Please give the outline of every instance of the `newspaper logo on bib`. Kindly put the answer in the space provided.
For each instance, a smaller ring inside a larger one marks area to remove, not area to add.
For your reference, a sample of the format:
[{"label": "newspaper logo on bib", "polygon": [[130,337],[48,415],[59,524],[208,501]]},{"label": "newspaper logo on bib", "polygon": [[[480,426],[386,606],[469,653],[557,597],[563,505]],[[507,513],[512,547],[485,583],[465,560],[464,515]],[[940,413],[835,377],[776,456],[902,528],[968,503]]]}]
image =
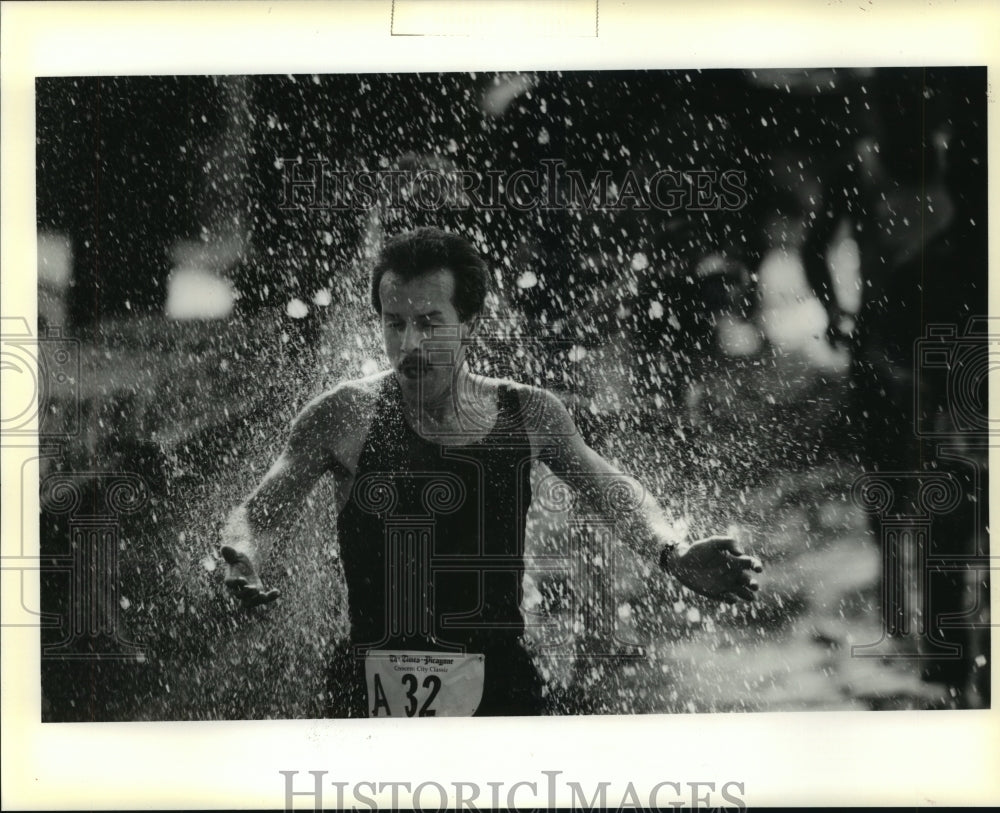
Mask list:
[{"label": "newspaper logo on bib", "polygon": [[483,694],[485,657],[481,654],[461,655],[450,653],[396,650],[373,650],[368,652],[365,662],[369,717],[384,717],[471,716],[477,710]]}]

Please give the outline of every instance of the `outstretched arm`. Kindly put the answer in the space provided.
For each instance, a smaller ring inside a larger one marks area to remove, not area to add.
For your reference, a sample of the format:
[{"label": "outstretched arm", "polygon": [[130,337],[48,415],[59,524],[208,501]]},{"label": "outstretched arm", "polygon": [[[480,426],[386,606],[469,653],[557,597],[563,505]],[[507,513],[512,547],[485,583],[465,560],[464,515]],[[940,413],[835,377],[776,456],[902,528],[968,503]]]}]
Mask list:
[{"label": "outstretched arm", "polygon": [[231,513],[221,535],[221,554],[225,562],[224,582],[228,589],[248,607],[272,601],[278,597],[278,590],[264,588],[259,573],[259,565],[267,559],[281,528],[290,524],[319,478],[331,465],[335,459],[328,439],[336,427],[336,391],[319,397],[307,405],[293,423],[288,441],[280,455],[249,498]]},{"label": "outstretched arm", "polygon": [[542,400],[542,418],[537,442],[546,449],[552,471],[559,476],[567,476],[593,510],[625,528],[625,536],[631,547],[643,558],[657,562],[686,586],[702,595],[731,602],[738,599],[753,600],[758,585],[751,574],[763,571],[759,560],[742,552],[733,537],[715,536],[693,542],[681,538],[657,501],[638,481],[613,466],[584,442],[564,405],[552,393],[536,390],[535,395]]}]

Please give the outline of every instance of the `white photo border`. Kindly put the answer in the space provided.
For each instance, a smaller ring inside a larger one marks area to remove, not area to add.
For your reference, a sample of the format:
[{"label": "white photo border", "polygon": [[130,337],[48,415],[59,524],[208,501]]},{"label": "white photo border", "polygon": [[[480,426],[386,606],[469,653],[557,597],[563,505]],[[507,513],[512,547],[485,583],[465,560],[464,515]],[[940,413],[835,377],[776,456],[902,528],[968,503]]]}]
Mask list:
[{"label": "white photo border", "polygon": [[[294,770],[305,784],[311,770],[325,771],[330,782],[480,782],[544,782],[543,771],[563,771],[559,782],[576,781],[591,789],[599,781],[649,788],[660,782],[740,782],[746,805],[975,805],[1000,800],[1000,713],[994,711],[843,712],[516,719],[380,721],[348,720],[196,723],[40,724],[39,630],[5,628],[2,632],[3,806],[8,809],[281,808],[285,803],[283,770]],[[978,2],[771,2],[764,8],[736,2],[600,2],[599,37],[511,38],[391,36],[391,0],[373,2],[105,3],[0,3],[2,236],[0,313],[35,324],[34,79],[44,75],[182,74],[662,68],[965,65],[988,65],[990,234],[998,234],[997,57],[1000,53],[1000,7]],[[37,492],[21,494],[20,456],[7,445],[2,450],[2,555],[37,546]],[[4,398],[34,384],[4,377]],[[991,241],[990,260],[998,268],[998,240]],[[312,798],[296,797],[296,807],[312,808]],[[991,509],[1000,483],[992,478]],[[6,590],[2,602],[20,600]]]}]

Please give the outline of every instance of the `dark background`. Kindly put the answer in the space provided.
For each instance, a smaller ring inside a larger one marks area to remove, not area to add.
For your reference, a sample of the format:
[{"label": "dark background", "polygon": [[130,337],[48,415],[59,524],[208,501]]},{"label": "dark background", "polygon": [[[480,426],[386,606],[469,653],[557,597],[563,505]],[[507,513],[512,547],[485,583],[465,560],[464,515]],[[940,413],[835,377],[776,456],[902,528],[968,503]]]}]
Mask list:
[{"label": "dark background", "polygon": [[[471,235],[497,276],[506,339],[533,347],[527,358],[484,353],[483,368],[553,387],[564,396],[591,444],[635,474],[700,534],[734,525],[769,566],[758,606],[736,612],[702,603],[623,554],[613,614],[620,636],[649,644],[645,658],[602,661],[587,657],[607,644],[602,611],[580,574],[534,578],[528,603],[557,626],[585,620],[560,651],[538,644],[556,713],[863,708],[937,708],[988,706],[986,553],[986,346],[987,314],[985,67],[874,70],[595,72],[226,77],[45,78],[37,81],[37,215],[39,232],[70,247],[69,282],[40,281],[40,336],[55,326],[80,350],[82,376],[49,396],[79,403],[80,426],[42,425],[62,445],[42,476],[43,610],[58,620],[43,630],[43,720],[98,720],[299,717],[322,714],[324,659],[345,629],[329,491],[320,487],[269,573],[285,594],[275,606],[248,615],[233,607],[219,585],[218,529],[280,450],[288,422],[306,400],[341,379],[384,366],[367,299],[366,266],[383,233],[430,222]],[[324,159],[345,170],[387,168],[534,169],[553,157],[584,174],[703,169],[746,172],[747,205],[736,211],[383,212],[282,209],[284,177],[276,161]],[[897,472],[895,511],[917,517],[921,473],[949,474],[961,492],[961,507],[929,518],[928,566],[908,564],[883,543],[884,522],[863,512],[851,489],[864,473]],[[172,278],[186,261],[231,282],[238,299],[223,319],[174,319],[164,315]],[[880,588],[898,572],[928,578],[915,594],[931,633],[905,629]],[[73,591],[67,561],[108,577],[91,625],[73,632],[71,620],[87,601]],[[861,304],[845,307],[826,256],[831,245],[855,247]],[[135,472],[144,486],[141,509],[108,515],[105,492],[112,472]],[[74,547],[85,516],[113,528],[113,554],[97,560]],[[535,511],[529,548],[537,554],[560,545],[560,522]],[[50,497],[53,483],[70,475],[84,506],[67,515]],[[951,325],[925,364],[918,343],[934,324]],[[930,193],[940,218],[917,205],[919,226],[906,206]],[[886,629],[897,633],[862,659],[850,647],[879,641]],[[722,328],[735,324],[750,341],[726,344]],[[798,330],[798,343],[782,342],[775,327]],[[289,314],[294,298],[307,307],[300,319]],[[963,647],[943,658],[941,641]]]}]

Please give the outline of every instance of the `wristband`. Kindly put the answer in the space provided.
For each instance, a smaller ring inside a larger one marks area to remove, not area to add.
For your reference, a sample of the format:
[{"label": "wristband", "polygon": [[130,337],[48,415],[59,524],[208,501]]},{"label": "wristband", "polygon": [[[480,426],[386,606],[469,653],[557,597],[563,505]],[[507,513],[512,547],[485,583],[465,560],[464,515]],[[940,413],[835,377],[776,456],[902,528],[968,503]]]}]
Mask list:
[{"label": "wristband", "polygon": [[677,550],[678,545],[675,543],[668,543],[660,550],[659,557],[659,565],[662,570],[669,571],[669,567],[670,561]]}]

